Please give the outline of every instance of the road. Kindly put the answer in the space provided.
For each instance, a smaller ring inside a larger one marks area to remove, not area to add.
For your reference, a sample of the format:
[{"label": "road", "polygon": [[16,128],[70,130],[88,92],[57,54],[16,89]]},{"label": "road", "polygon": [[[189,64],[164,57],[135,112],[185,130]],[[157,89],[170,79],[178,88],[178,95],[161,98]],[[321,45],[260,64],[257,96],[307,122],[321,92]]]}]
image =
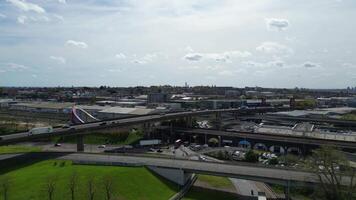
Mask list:
[{"label": "road", "polygon": [[[91,163],[117,165],[127,164],[147,166],[154,166],[178,169],[182,169],[187,172],[213,175],[237,178],[285,185],[289,182],[292,185],[301,185],[318,183],[318,179],[314,174],[307,172],[287,169],[277,168],[263,167],[250,164],[233,164],[219,163],[185,160],[177,159],[155,158],[135,156],[126,156],[102,154],[73,153],[60,158],[63,159]],[[342,184],[348,184],[350,180],[345,177]]]},{"label": "road", "polygon": [[261,112],[274,111],[278,110],[277,108],[261,107],[262,108],[240,109],[222,109],[210,110],[190,111],[174,113],[170,113],[158,115],[150,115],[142,116],[120,119],[116,119],[104,121],[94,122],[77,125],[70,126],[69,128],[54,128],[53,132],[49,133],[30,135],[26,132],[19,133],[10,135],[5,135],[0,137],[0,144],[8,144],[21,142],[28,141],[41,138],[46,138],[54,136],[81,135],[89,134],[93,131],[98,130],[123,127],[140,124],[146,123],[163,121],[185,117],[205,115],[228,112],[241,112],[239,111],[248,112]]}]

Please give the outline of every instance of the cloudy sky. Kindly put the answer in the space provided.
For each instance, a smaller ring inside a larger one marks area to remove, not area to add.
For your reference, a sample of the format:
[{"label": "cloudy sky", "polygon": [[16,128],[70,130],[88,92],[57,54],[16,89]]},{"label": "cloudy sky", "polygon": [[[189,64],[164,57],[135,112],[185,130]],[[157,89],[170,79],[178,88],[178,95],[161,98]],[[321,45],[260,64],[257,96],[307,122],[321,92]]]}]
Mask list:
[{"label": "cloudy sky", "polygon": [[330,88],[343,88],[356,85],[356,0],[182,0],[10,0],[0,0],[0,86],[95,86],[106,85],[115,86],[160,85],[165,84],[182,85],[186,82],[191,85],[197,85],[287,87]]}]

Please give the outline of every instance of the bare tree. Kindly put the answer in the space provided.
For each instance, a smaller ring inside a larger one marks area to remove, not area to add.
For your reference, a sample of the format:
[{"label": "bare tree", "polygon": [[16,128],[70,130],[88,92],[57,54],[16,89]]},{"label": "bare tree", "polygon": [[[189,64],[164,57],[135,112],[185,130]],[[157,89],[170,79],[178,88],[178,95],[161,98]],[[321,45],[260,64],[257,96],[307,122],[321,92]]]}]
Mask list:
[{"label": "bare tree", "polygon": [[78,173],[75,171],[74,170],[70,176],[68,185],[71,197],[71,200],[75,200],[75,192],[77,188],[78,180]]},{"label": "bare tree", "polygon": [[103,178],[103,184],[105,192],[106,200],[110,200],[112,199],[113,191],[113,186],[114,182],[113,181],[113,177],[110,175],[105,175]]},{"label": "bare tree", "polygon": [[45,183],[45,189],[47,193],[48,200],[53,200],[53,198],[56,186],[56,178],[57,180],[56,176],[48,176]]},{"label": "bare tree", "polygon": [[8,194],[10,186],[10,178],[7,176],[3,176],[3,178],[2,176],[0,180],[2,195],[4,200],[8,200]]},{"label": "bare tree", "polygon": [[88,194],[89,200],[94,200],[94,198],[96,191],[95,183],[95,179],[92,175],[91,177],[89,177],[87,184],[88,190]]},{"label": "bare tree", "polygon": [[[342,152],[332,147],[325,146],[313,151],[312,155],[307,161],[307,167],[312,170],[319,180],[321,193],[319,194],[320,198],[328,200],[350,200],[355,199],[356,191],[356,181],[354,180],[356,175],[356,169],[352,167],[350,163]],[[346,188],[344,184],[342,184],[345,179],[350,179],[350,183]]]}]

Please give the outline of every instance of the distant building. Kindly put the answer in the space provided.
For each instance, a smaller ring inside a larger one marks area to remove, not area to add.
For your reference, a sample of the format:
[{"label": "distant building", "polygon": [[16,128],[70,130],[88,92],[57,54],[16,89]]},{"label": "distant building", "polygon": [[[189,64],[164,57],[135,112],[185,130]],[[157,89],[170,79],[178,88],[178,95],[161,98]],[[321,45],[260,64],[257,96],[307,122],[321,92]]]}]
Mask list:
[{"label": "distant building", "polygon": [[163,103],[168,101],[169,99],[169,95],[165,93],[150,93],[147,98],[148,103]]},{"label": "distant building", "polygon": [[235,98],[240,96],[241,94],[242,93],[238,90],[226,90],[225,93],[225,97],[230,98]]}]

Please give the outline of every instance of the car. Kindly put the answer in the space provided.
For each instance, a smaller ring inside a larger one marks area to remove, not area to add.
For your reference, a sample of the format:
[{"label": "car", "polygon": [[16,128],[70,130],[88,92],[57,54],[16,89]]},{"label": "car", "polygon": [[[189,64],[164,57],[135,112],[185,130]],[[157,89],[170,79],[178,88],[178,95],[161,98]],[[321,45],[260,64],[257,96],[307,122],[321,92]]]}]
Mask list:
[{"label": "car", "polygon": [[107,122],[103,122],[98,125],[101,126],[108,124],[107,123]]},{"label": "car", "polygon": [[98,148],[106,148],[106,145],[102,144],[104,145],[99,145]]},{"label": "car", "polygon": [[62,145],[59,143],[55,143],[54,146],[56,147],[60,147]]},{"label": "car", "polygon": [[162,153],[163,151],[160,149],[157,150],[158,153]]}]

